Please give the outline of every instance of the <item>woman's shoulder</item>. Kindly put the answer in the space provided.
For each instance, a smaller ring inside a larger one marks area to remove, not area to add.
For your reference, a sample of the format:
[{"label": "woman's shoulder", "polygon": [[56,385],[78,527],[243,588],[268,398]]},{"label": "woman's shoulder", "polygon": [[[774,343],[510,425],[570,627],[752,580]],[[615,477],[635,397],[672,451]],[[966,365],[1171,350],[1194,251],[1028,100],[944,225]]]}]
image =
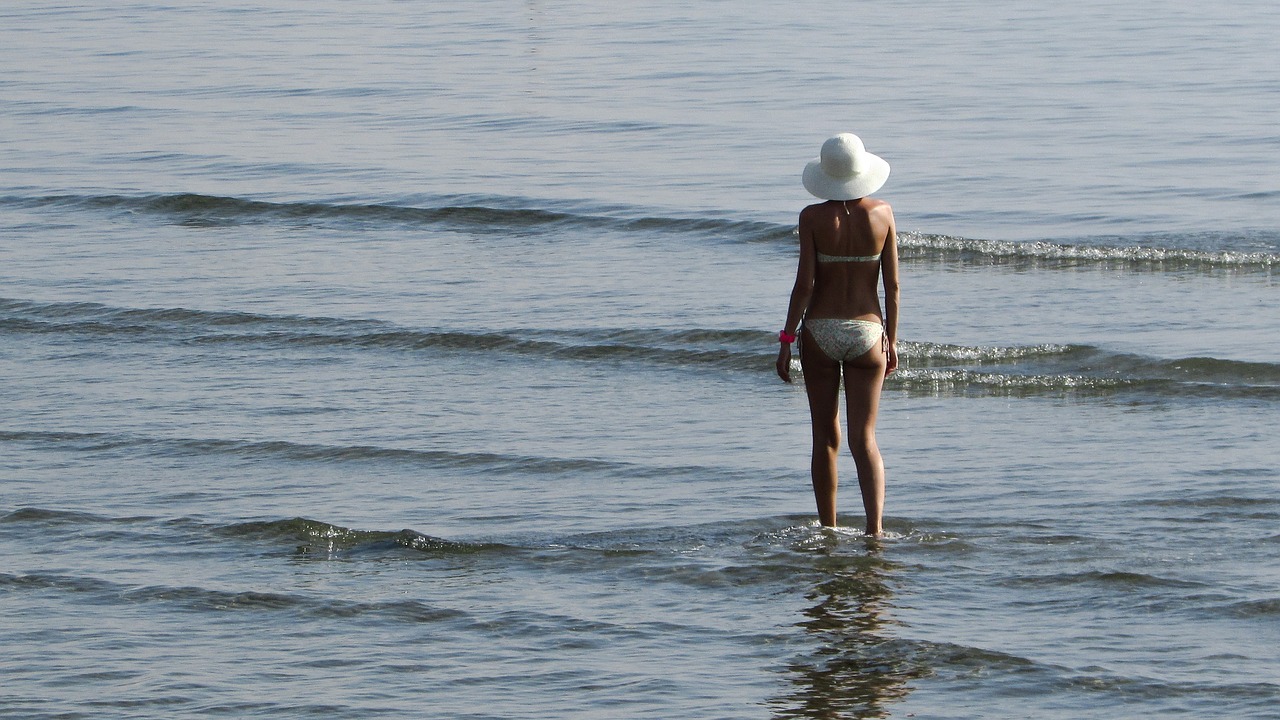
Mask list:
[{"label": "woman's shoulder", "polygon": [[[828,202],[813,203],[805,207],[799,212],[800,220],[802,221],[825,216],[834,216],[839,214],[840,206],[834,206]],[[868,196],[857,200],[858,206],[864,213],[885,213],[892,216],[892,208],[887,201]]]},{"label": "woman's shoulder", "polygon": [[868,212],[878,210],[892,212],[892,208],[888,202],[879,198],[867,197],[862,200],[864,207]]}]

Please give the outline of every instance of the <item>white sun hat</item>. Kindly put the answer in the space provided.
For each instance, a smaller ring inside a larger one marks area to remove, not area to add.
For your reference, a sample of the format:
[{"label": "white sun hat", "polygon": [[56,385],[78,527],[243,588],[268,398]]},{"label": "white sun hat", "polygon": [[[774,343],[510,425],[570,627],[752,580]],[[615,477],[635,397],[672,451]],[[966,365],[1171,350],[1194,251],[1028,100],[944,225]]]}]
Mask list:
[{"label": "white sun hat", "polygon": [[838,201],[858,199],[871,194],[884,185],[890,173],[890,166],[885,160],[865,150],[864,144],[858,136],[850,133],[841,133],[830,138],[823,144],[820,155],[806,165],[802,176],[805,189],[818,198]]}]

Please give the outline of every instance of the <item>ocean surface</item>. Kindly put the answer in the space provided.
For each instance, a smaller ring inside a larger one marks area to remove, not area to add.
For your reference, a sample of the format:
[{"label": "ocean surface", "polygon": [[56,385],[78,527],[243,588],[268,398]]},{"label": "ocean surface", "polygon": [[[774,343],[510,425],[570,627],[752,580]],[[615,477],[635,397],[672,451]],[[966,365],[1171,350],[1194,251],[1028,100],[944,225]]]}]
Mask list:
[{"label": "ocean surface", "polygon": [[[397,1],[2,2],[0,18],[0,718],[1280,718],[1280,65],[1280,6],[1272,2],[765,2]],[[802,384],[783,385],[771,367],[795,267],[801,167],[837,131],[855,131],[894,167],[885,189],[902,233],[902,369],[886,383],[878,435],[887,466],[887,539],[864,538],[851,458],[842,459],[841,529],[818,529],[808,477],[809,425]]]}]

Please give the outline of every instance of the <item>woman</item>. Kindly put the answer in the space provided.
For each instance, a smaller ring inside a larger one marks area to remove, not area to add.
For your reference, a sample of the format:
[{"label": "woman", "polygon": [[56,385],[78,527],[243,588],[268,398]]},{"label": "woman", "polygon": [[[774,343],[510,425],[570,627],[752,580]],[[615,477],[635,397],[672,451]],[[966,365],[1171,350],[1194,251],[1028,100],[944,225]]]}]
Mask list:
[{"label": "woman", "polygon": [[[784,381],[790,382],[791,346],[799,333],[800,356],[813,425],[812,480],[821,525],[836,526],[837,460],[840,448],[839,391],[843,374],[847,408],[849,443],[855,461],[866,517],[866,533],[881,536],[885,480],[883,464],[875,439],[875,426],[883,378],[897,368],[898,359],[896,346],[899,303],[898,260],[893,212],[888,203],[868,197],[883,185],[889,174],[889,163],[866,151],[858,136],[844,132],[824,142],[820,157],[808,163],[802,176],[805,189],[827,202],[807,206],[799,215],[799,265],[777,359],[777,372]],[[877,291],[881,277],[886,290],[883,315]]]}]

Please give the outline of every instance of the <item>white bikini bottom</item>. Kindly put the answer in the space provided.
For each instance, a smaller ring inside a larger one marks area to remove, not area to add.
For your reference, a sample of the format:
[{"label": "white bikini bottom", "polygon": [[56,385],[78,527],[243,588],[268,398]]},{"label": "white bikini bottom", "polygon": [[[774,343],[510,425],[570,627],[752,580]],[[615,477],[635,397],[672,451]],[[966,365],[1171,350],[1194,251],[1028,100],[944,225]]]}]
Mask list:
[{"label": "white bikini bottom", "polygon": [[835,319],[823,318],[819,319],[805,319],[804,324],[823,353],[833,360],[840,362],[856,359],[865,353],[884,338],[884,328],[880,321]]}]

